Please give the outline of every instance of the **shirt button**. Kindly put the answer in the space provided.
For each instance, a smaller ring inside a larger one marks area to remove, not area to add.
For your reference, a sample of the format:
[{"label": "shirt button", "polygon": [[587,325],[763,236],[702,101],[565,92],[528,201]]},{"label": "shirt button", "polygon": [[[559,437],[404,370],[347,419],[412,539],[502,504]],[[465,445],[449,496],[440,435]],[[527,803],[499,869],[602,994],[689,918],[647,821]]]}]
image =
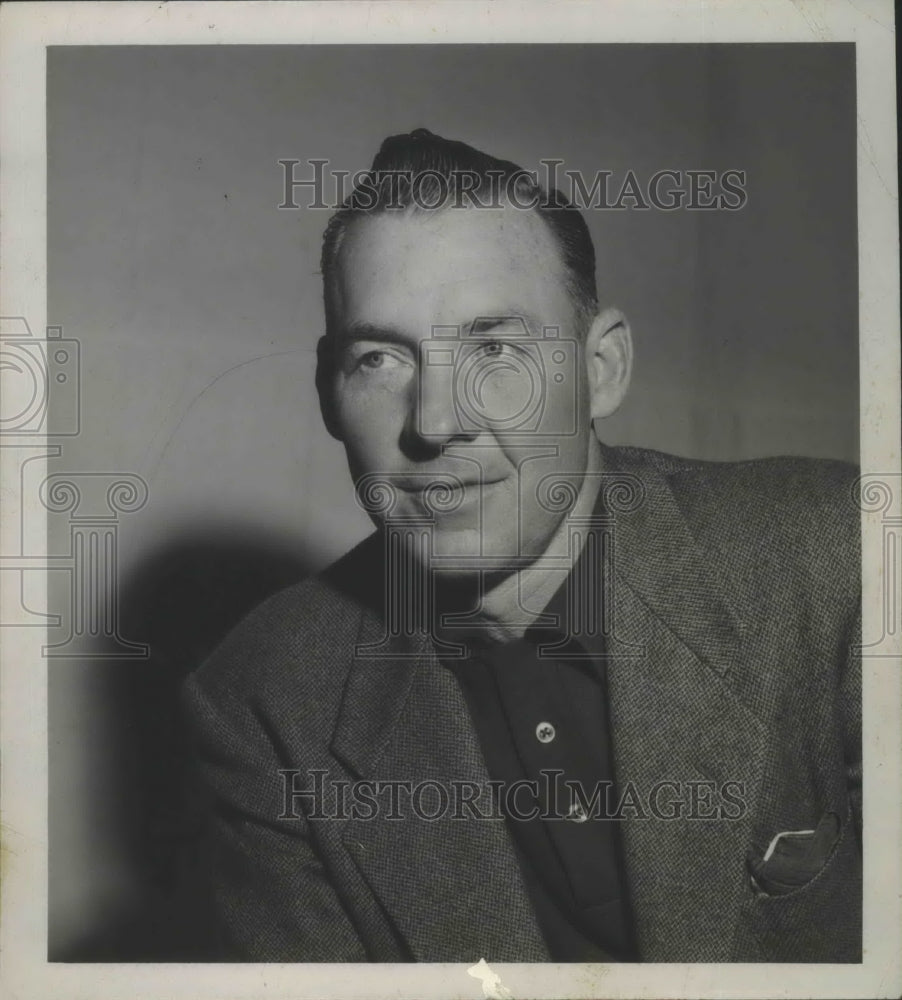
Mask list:
[{"label": "shirt button", "polygon": [[554,726],[548,722],[540,722],[537,726],[535,732],[537,739],[543,743],[548,743],[555,739],[556,732]]}]

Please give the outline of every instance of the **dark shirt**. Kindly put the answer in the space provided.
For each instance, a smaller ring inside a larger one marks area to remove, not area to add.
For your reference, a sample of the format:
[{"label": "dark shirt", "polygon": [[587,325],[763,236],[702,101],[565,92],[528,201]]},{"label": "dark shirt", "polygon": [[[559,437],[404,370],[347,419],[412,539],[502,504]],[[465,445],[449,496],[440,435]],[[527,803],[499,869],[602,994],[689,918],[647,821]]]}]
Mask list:
[{"label": "dark shirt", "polygon": [[[503,644],[471,641],[469,658],[443,661],[455,674],[469,706],[490,776],[509,790],[514,782],[522,783],[513,795],[509,792],[498,797],[518,852],[523,876],[553,961],[629,961],[635,958],[617,824],[610,816],[615,810],[604,662],[604,642],[599,628],[581,631],[579,643],[562,635],[558,629],[533,626],[522,639]],[[567,586],[586,577],[584,557],[545,609],[566,625]],[[582,801],[572,795],[565,782],[578,782],[585,793]],[[595,602],[598,587],[582,588],[582,601]],[[597,786],[600,796],[593,808],[592,798]]]}]

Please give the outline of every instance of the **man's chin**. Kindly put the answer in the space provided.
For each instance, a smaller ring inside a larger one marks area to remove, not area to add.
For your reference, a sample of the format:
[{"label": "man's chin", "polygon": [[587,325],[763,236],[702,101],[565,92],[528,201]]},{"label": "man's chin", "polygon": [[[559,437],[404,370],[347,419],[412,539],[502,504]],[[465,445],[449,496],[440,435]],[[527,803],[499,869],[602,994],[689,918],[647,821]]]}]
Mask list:
[{"label": "man's chin", "polygon": [[[438,516],[430,523],[396,520],[388,530],[399,537],[401,545],[416,562],[430,565],[445,578],[491,573],[505,576],[528,565],[541,556],[548,540],[521,539],[516,513],[502,523],[489,526],[473,517],[465,517],[456,511],[451,514]],[[382,524],[383,531],[388,527]]]},{"label": "man's chin", "polygon": [[431,533],[431,556],[437,569],[444,575],[449,577],[470,575],[476,572],[494,570],[504,573],[516,569],[519,559],[517,540],[515,534],[508,538],[496,532],[490,535],[477,528],[456,528],[436,526]]}]

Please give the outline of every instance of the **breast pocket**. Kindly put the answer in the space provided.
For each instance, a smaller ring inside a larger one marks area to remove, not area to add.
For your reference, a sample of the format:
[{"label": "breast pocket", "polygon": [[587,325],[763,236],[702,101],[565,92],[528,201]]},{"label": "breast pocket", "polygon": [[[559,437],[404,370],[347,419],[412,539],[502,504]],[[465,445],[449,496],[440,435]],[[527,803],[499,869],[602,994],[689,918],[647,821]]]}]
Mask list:
[{"label": "breast pocket", "polygon": [[[748,895],[740,914],[736,961],[806,962],[860,962],[862,949],[862,871],[861,856],[849,813],[840,821],[837,815],[829,812],[812,831],[806,845],[801,831],[779,838],[768,859],[750,860]],[[839,827],[834,838],[829,838],[831,821]],[[827,853],[818,862],[818,854],[826,848]]]}]

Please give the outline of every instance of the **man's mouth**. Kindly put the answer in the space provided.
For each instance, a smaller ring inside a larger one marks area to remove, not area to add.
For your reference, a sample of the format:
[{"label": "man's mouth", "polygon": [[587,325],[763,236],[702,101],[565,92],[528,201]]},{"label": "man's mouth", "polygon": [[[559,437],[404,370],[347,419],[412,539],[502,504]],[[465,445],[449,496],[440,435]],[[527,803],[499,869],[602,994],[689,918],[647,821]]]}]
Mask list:
[{"label": "man's mouth", "polygon": [[463,480],[455,476],[438,477],[431,481],[406,484],[398,484],[401,490],[422,508],[438,513],[454,511],[461,506],[473,503],[482,497],[486,491],[503,481],[503,477]]}]

